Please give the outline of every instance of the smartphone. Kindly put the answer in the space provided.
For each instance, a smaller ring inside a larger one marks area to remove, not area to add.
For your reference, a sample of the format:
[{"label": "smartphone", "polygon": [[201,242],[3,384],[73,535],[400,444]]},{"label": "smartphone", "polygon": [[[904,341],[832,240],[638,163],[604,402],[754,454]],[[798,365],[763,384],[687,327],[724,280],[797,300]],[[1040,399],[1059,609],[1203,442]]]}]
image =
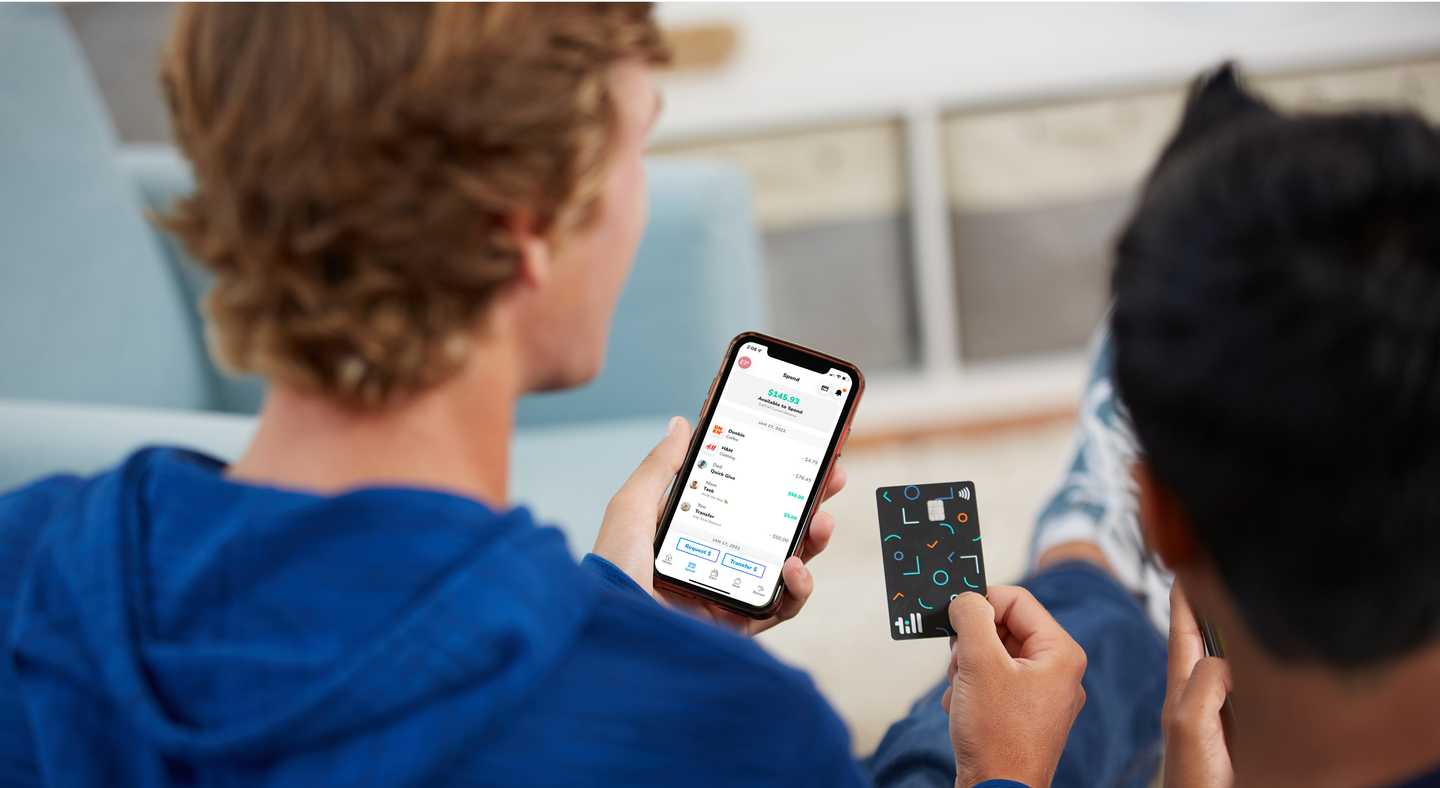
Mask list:
[{"label": "smartphone", "polygon": [[853,364],[809,348],[755,332],[744,332],[731,341],[705,400],[687,456],[662,509],[655,541],[655,585],[713,603],[751,618],[768,618],[774,614],[783,596],[782,564],[799,550],[829,474],[839,456],[865,385],[859,369]]},{"label": "smartphone", "polygon": [[1210,657],[1225,658],[1225,651],[1223,642],[1218,629],[1212,625],[1205,618],[1197,616],[1197,622],[1206,656]]},{"label": "smartphone", "polygon": [[[1206,656],[1210,657],[1225,658],[1226,654],[1224,644],[1224,640],[1220,630],[1203,617],[1197,614],[1196,618]],[[1232,698],[1228,695],[1221,708],[1220,714],[1222,722],[1222,727],[1228,740],[1233,740],[1233,734],[1235,714]]]}]

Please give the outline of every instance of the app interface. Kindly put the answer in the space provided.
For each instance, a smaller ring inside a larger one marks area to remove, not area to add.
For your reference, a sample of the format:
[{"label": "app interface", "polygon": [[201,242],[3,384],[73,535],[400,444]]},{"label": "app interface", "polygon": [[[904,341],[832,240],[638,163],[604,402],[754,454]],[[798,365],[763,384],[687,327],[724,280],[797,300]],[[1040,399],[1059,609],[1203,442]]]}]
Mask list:
[{"label": "app interface", "polygon": [[772,357],[763,343],[747,342],[736,355],[710,422],[701,425],[703,441],[693,464],[680,478],[681,496],[656,559],[656,570],[665,576],[699,585],[756,606],[768,603],[809,497],[820,492],[817,488],[819,469],[853,383],[850,375],[835,368],[821,373]]}]

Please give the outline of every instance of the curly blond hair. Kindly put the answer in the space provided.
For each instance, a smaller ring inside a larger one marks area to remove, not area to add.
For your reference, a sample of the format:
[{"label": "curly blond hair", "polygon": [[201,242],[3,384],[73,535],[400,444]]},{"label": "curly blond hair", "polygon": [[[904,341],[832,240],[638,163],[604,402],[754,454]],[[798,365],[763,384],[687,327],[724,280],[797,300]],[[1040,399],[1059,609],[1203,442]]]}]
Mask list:
[{"label": "curly blond hair", "polygon": [[285,4],[237,5],[193,4],[179,12],[161,72],[179,144],[193,165],[198,189],[161,220],[216,277],[206,302],[211,350],[222,367],[261,375],[362,407],[377,407],[445,380],[464,363],[469,338],[494,295],[516,272],[519,254],[506,222],[523,209],[555,239],[588,221],[594,212],[617,119],[607,77],[610,64],[631,58],[660,63],[668,57],[649,4]]}]

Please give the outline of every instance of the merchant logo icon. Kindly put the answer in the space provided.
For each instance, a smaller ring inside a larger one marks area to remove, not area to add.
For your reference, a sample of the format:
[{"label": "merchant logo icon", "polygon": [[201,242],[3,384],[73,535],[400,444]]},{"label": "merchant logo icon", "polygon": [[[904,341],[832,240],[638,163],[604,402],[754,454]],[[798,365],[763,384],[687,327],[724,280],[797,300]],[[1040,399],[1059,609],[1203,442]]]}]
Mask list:
[{"label": "merchant logo icon", "polygon": [[922,632],[922,621],[919,613],[912,613],[907,616],[898,616],[893,623],[897,630],[896,634],[904,635],[913,634],[918,634]]}]

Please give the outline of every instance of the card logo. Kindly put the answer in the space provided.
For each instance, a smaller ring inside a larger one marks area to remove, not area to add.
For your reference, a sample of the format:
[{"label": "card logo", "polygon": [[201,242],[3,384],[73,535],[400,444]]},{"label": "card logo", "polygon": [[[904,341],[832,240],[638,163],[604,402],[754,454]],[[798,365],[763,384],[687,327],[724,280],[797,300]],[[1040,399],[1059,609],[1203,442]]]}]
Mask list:
[{"label": "card logo", "polygon": [[922,630],[922,620],[919,613],[911,613],[907,616],[898,616],[893,623],[896,629],[896,634],[902,635],[919,634]]}]

